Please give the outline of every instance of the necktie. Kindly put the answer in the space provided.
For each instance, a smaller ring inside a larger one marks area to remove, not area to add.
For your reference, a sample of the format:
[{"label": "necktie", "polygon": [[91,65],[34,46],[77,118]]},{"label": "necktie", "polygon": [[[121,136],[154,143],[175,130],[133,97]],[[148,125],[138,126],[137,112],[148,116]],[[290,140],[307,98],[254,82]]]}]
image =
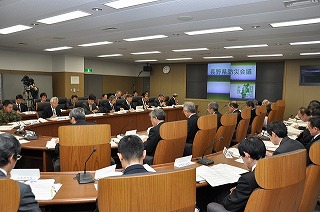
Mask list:
[{"label": "necktie", "polygon": [[53,115],[56,115],[56,111],[57,110],[53,109]]},{"label": "necktie", "polygon": [[18,110],[21,111],[21,108],[19,103],[18,106]]}]

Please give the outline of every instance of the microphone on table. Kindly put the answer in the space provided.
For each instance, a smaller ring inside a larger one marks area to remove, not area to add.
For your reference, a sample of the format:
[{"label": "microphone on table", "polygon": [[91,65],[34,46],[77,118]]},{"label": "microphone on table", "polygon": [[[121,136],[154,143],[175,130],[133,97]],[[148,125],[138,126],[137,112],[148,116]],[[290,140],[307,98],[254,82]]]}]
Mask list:
[{"label": "microphone on table", "polygon": [[29,127],[30,130],[26,130],[24,136],[23,135],[24,139],[29,140],[37,140],[39,136],[37,135],[35,131],[32,130],[32,124],[30,124]]},{"label": "microphone on table", "polygon": [[214,163],[214,161],[206,157],[205,158],[205,153],[208,149],[214,145],[214,143],[210,145],[204,150],[204,151],[202,155],[202,157],[197,159],[197,163],[205,165],[210,165]]},{"label": "microphone on table", "polygon": [[132,121],[133,123],[133,119],[132,119],[128,121],[126,125],[122,128],[119,135],[122,136],[124,136],[123,131]]},{"label": "microphone on table", "polygon": [[76,176],[76,178],[79,184],[83,184],[92,183],[94,182],[94,180],[91,174],[89,173],[91,172],[86,172],[86,165],[89,159],[90,159],[94,152],[96,152],[96,148],[94,147],[91,153],[85,162],[84,167],[84,172],[82,173],[78,173]]},{"label": "microphone on table", "polygon": [[227,104],[226,104],[219,110],[222,111],[226,106],[227,108]]}]

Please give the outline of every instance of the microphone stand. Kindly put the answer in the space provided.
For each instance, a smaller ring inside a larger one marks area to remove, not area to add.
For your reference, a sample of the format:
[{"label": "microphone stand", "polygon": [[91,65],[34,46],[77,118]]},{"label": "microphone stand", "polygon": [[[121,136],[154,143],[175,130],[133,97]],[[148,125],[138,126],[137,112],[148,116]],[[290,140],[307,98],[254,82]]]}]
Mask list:
[{"label": "microphone stand", "polygon": [[91,174],[89,173],[91,172],[86,172],[86,165],[88,160],[90,159],[94,152],[96,152],[96,148],[93,148],[92,152],[91,153],[85,162],[84,171],[83,173],[78,173],[76,176],[76,178],[79,184],[83,184],[92,183],[94,182],[94,180]]},{"label": "microphone stand", "polygon": [[202,157],[197,159],[197,163],[205,165],[209,165],[214,164],[214,161],[204,156],[206,151],[211,147],[215,144],[214,143],[210,145],[204,150]]}]

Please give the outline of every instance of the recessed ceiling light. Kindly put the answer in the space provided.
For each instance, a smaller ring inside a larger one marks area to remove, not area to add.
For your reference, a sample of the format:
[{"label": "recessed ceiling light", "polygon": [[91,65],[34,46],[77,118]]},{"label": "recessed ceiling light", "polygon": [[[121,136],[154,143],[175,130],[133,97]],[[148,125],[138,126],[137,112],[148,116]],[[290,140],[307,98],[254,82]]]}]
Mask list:
[{"label": "recessed ceiling light", "polygon": [[301,45],[316,44],[320,44],[320,41],[308,41],[304,42],[295,42],[289,44],[291,45]]},{"label": "recessed ceiling light", "polygon": [[267,44],[260,44],[258,45],[249,45],[237,46],[233,46],[223,47],[226,49],[231,49],[246,48],[255,48],[262,47],[266,47],[269,45]]},{"label": "recessed ceiling light", "polygon": [[201,51],[210,50],[207,48],[194,48],[192,49],[183,49],[171,50],[174,52],[180,52],[195,51]]},{"label": "recessed ceiling light", "polygon": [[136,55],[140,55],[149,54],[153,54],[162,53],[159,51],[151,51],[147,52],[141,52],[131,53],[129,54]]},{"label": "recessed ceiling light", "polygon": [[74,47],[62,46],[64,47],[58,47],[54,48],[44,49],[44,51],[57,51],[69,49],[73,48]]},{"label": "recessed ceiling light", "polygon": [[104,41],[102,42],[98,42],[85,44],[77,45],[81,47],[98,46],[101,45],[111,44],[114,42]]},{"label": "recessed ceiling light", "polygon": [[98,8],[96,7],[91,9],[94,11],[102,11],[102,8]]},{"label": "recessed ceiling light", "polygon": [[137,5],[158,1],[156,0],[133,0],[135,1],[131,0],[116,0],[118,1],[114,1],[109,3],[106,3],[103,5],[111,7],[115,9],[119,9],[128,7]]},{"label": "recessed ceiling light", "polygon": [[43,19],[36,21],[38,22],[46,24],[51,24],[58,23],[62,22],[79,18],[89,16],[92,14],[80,11],[74,11],[72,12],[71,12],[55,16]]},{"label": "recessed ceiling light", "polygon": [[184,33],[188,35],[199,35],[204,34],[219,33],[224,32],[239,31],[244,30],[240,27],[226,27],[228,28],[223,28],[211,29],[195,31],[185,32]]},{"label": "recessed ceiling light", "polygon": [[311,53],[300,53],[301,56],[316,55],[320,55],[320,52],[315,52]]},{"label": "recessed ceiling light", "polygon": [[152,36],[148,36],[140,37],[132,38],[124,39],[122,40],[129,41],[138,41],[145,40],[158,39],[165,38],[169,36],[163,35],[154,35]]},{"label": "recessed ceiling light", "polygon": [[254,29],[256,29],[261,27],[258,25],[254,25],[250,27]]},{"label": "recessed ceiling light", "polygon": [[233,56],[211,56],[207,57],[203,57],[203,59],[221,59],[234,58]]},{"label": "recessed ceiling light", "polygon": [[310,19],[300,20],[284,22],[272,23],[270,25],[275,28],[278,27],[296,26],[300,25],[304,25],[311,24],[320,23],[320,18],[313,18],[315,19]]},{"label": "recessed ceiling light", "polygon": [[156,62],[159,60],[154,59],[151,59],[147,60],[136,60],[133,62]]},{"label": "recessed ceiling light", "polygon": [[268,54],[264,55],[247,55],[247,57],[281,57],[284,55],[282,54]]},{"label": "recessed ceiling light", "polygon": [[111,54],[109,55],[100,55],[96,57],[111,57],[124,56],[121,54]]},{"label": "recessed ceiling light", "polygon": [[17,25],[9,27],[1,29],[0,30],[0,34],[9,34],[21,31],[27,30],[32,28],[34,28],[29,26],[23,25]]},{"label": "recessed ceiling light", "polygon": [[171,59],[166,59],[167,61],[171,61],[184,60],[191,60],[194,58],[169,58]]}]

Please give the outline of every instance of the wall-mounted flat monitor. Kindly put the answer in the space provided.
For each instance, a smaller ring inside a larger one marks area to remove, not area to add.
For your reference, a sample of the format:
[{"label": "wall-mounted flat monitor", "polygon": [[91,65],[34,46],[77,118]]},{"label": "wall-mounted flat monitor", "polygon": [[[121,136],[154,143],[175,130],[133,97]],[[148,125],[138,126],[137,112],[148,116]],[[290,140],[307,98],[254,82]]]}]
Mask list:
[{"label": "wall-mounted flat monitor", "polygon": [[320,66],[300,66],[300,80],[299,85],[308,86],[320,86]]}]

